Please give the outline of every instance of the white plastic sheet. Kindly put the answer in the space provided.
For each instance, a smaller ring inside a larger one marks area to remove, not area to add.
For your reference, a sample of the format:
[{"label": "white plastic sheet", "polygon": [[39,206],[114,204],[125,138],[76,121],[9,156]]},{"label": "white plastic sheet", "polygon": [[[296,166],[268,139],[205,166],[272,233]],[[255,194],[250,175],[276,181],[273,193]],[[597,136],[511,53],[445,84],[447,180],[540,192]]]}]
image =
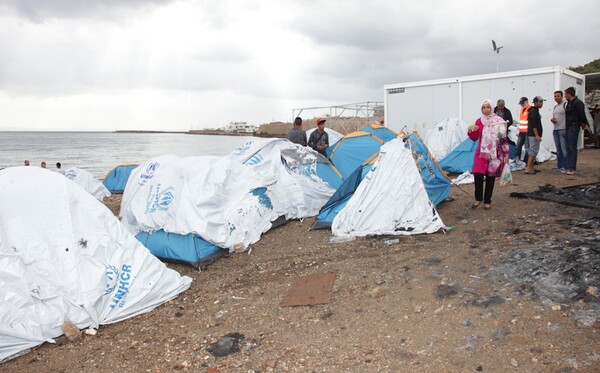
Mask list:
[{"label": "white plastic sheet", "polygon": [[190,286],[191,279],[169,269],[155,257],[125,229],[107,208],[82,189],[59,174],[35,167],[16,167],[0,171],[0,277],[0,361],[4,360],[63,334],[61,327],[67,320],[81,329],[117,322],[148,311],[173,298]]},{"label": "white plastic sheet", "polygon": [[332,233],[336,236],[397,235],[408,235],[424,233],[433,233],[445,227],[428,195],[410,150],[406,149],[402,139],[395,139],[381,146],[379,157],[346,205],[334,219],[332,223]]},{"label": "white plastic sheet", "polygon": [[260,239],[261,234],[270,229],[273,221],[282,215],[287,219],[303,218],[315,215],[335,191],[315,174],[318,154],[311,149],[280,139],[259,139],[250,141],[239,147],[231,155],[224,157],[190,157],[162,156],[146,162],[132,172],[124,193],[121,208],[122,221],[132,233],[163,229],[167,232],[181,234],[193,233],[218,246],[233,251],[241,251]]},{"label": "white plastic sheet", "polygon": [[89,172],[85,170],[74,167],[72,167],[65,170],[64,176],[70,180],[74,182],[85,190],[97,199],[101,201],[106,197],[110,197],[111,195],[110,191],[105,187],[101,181],[100,181]]},{"label": "white plastic sheet", "polygon": [[468,125],[462,120],[458,118],[450,118],[442,121],[431,129],[427,131],[424,141],[432,155],[439,161],[444,158],[467,138]]}]

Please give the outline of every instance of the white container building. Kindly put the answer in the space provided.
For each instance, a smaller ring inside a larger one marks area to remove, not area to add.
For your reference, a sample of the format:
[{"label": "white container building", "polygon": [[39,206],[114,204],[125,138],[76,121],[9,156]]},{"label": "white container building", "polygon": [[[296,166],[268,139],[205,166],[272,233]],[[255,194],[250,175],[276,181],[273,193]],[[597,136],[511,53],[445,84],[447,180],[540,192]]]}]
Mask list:
[{"label": "white container building", "polygon": [[491,98],[495,103],[497,99],[504,99],[513,116],[514,120],[518,126],[520,106],[519,99],[524,96],[528,98],[531,105],[534,96],[540,95],[547,100],[540,111],[543,125],[543,143],[551,149],[555,149],[552,135],[553,125],[550,121],[555,103],[553,97],[554,91],[574,87],[578,97],[583,100],[585,91],[585,76],[559,66],[541,68],[434,80],[384,85],[385,124],[395,131],[406,129],[410,131],[416,130],[423,134],[438,123],[447,118],[460,118],[469,124],[473,124],[477,118],[481,116],[480,105],[484,99]]}]

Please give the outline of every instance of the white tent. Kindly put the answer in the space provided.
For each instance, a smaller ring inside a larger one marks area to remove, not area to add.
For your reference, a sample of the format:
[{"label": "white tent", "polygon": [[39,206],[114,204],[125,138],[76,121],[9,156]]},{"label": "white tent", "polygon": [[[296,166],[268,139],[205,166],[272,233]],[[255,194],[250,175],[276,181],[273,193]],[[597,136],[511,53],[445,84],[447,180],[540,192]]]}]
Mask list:
[{"label": "white tent", "polygon": [[445,227],[434,205],[429,198],[412,154],[401,139],[393,139],[381,147],[379,157],[346,205],[334,219],[332,223],[332,235],[339,237],[378,235],[407,235],[436,232]]},{"label": "white tent", "polygon": [[175,156],[163,156],[150,160],[132,172],[124,193],[121,208],[122,221],[134,235],[142,231],[150,232],[162,229],[167,232],[185,235],[193,233],[220,247],[238,251],[244,250],[259,239],[262,233],[270,229],[273,221],[282,216],[288,219],[303,218],[315,215],[334,192],[332,188],[318,177],[316,171],[318,154],[311,149],[280,139],[262,139],[249,141],[235,150],[231,155],[224,157],[209,156],[180,158]]},{"label": "white tent", "polygon": [[104,185],[104,184],[95,177],[89,172],[85,170],[74,167],[72,167],[65,170],[65,177],[66,177],[80,186],[97,199],[101,201],[106,197],[112,196],[110,192]]},{"label": "white tent", "polygon": [[173,298],[190,286],[191,280],[166,267],[127,231],[107,208],[82,189],[59,174],[35,167],[16,167],[0,171],[0,277],[0,362],[64,334],[61,327],[67,320],[81,329],[117,322],[148,311]]},{"label": "white tent", "polygon": [[[551,160],[556,160],[556,155],[552,153],[550,149],[542,142],[539,149],[538,155],[536,156],[536,160],[541,163]],[[518,140],[518,136],[519,132],[518,127],[513,125],[508,128],[508,139],[516,144]],[[526,151],[526,145],[522,151],[522,157],[523,159]],[[523,169],[525,169],[519,167],[518,170]],[[517,170],[517,169],[511,168],[511,170]]]},{"label": "white tent", "polygon": [[458,118],[449,118],[440,122],[434,127],[428,130],[425,136],[424,141],[432,155],[439,161],[446,157],[449,153],[466,140],[468,127],[467,123]]}]

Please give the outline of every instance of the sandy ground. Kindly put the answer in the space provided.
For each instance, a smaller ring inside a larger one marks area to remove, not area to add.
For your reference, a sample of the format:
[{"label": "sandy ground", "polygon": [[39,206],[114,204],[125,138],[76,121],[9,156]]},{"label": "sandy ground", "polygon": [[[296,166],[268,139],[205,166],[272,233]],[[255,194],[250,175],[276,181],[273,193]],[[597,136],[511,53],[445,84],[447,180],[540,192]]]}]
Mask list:
[{"label": "sandy ground", "polygon": [[[515,174],[513,184],[495,189],[493,208],[471,210],[473,185],[453,188],[454,201],[441,203],[439,212],[447,226],[455,226],[454,230],[444,233],[400,238],[398,243],[386,245],[382,237],[335,244],[329,242],[330,231],[310,231],[314,219],[290,222],[263,235],[249,253],[229,255],[200,272],[187,265],[168,264],[172,268],[194,279],[191,288],[174,300],[148,313],[120,323],[101,327],[96,336],[85,335],[75,343],[60,338],[58,344],[45,344],[30,353],[1,365],[1,372],[159,372],[177,370],[200,372],[261,372],[268,371],[341,372],[487,371],[498,372],[600,372],[600,332],[598,323],[583,325],[574,316],[575,310],[587,307],[583,300],[569,305],[552,305],[522,294],[519,287],[489,275],[490,267],[502,254],[519,248],[525,238],[535,245],[551,237],[565,241],[578,231],[562,227],[557,220],[598,216],[598,211],[566,206],[550,202],[510,198],[508,193],[535,191],[540,184],[567,186],[600,181],[600,150],[589,149],[581,152],[578,173],[572,176],[553,172],[555,161],[540,165],[541,173],[536,175]],[[297,277],[323,271],[337,272],[331,302],[326,305],[286,308],[279,306],[292,283]],[[245,336],[240,352],[218,358],[206,351],[205,346],[234,331]],[[105,203],[115,212],[119,209],[120,196],[114,196]]]}]

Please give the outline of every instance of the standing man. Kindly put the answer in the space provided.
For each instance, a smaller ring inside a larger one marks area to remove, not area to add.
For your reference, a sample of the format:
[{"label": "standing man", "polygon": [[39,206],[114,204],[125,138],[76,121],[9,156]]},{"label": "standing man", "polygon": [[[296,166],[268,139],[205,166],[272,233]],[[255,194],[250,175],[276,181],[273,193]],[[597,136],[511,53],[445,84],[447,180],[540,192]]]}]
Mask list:
[{"label": "standing man", "polygon": [[46,163],[47,162],[43,161],[41,163],[41,168],[45,168],[44,169],[46,168]]},{"label": "standing man", "polygon": [[554,99],[556,103],[553,110],[553,116],[551,121],[554,125],[553,136],[555,144],[557,157],[557,171],[563,172],[563,173],[567,171],[567,154],[568,154],[566,142],[566,119],[565,115],[566,103],[563,98],[563,94],[560,90],[554,92]]},{"label": "standing man", "polygon": [[511,111],[507,108],[505,106],[505,102],[503,99],[499,99],[498,101],[497,99],[497,105],[494,109],[494,113],[500,117],[506,122],[507,128],[507,134],[508,132],[508,127],[512,125],[513,123],[513,119]]},{"label": "standing man", "polygon": [[25,160],[24,162],[24,166],[30,166],[30,161],[29,160]]},{"label": "standing man", "polygon": [[56,165],[56,172],[61,173],[59,174],[65,175],[65,171],[66,170],[62,169],[62,166],[60,162],[57,162]]},{"label": "standing man", "polygon": [[528,159],[525,174],[534,174],[538,172],[535,168],[535,163],[536,157],[539,151],[540,144],[542,140],[542,135],[543,129],[539,109],[542,108],[544,99],[540,96],[536,96],[533,100],[534,105],[529,107],[528,114]]},{"label": "standing man", "polygon": [[577,145],[579,137],[579,132],[581,128],[584,128],[588,125],[585,113],[585,107],[583,103],[575,94],[575,88],[570,87],[565,90],[565,97],[568,102],[565,109],[566,125],[567,158],[567,175],[575,175],[578,152]]},{"label": "standing man", "polygon": [[[517,142],[516,147],[516,156],[520,161],[523,146],[526,145],[528,137],[528,113],[531,107],[528,102],[528,97],[522,97],[519,102],[521,106],[520,114],[519,119],[519,133]],[[528,159],[528,155],[526,153],[523,161],[527,163]]]},{"label": "standing man", "polygon": [[287,136],[288,140],[292,142],[300,145],[305,146],[307,145],[306,134],[306,133],[302,128],[302,120],[300,117],[296,117],[294,121],[294,123],[293,128],[289,131]]},{"label": "standing man", "polygon": [[317,126],[317,129],[311,133],[308,142],[308,146],[326,157],[328,156],[326,150],[329,146],[329,142],[328,135],[325,131],[325,124],[326,120],[322,118],[317,118],[316,122]]}]

